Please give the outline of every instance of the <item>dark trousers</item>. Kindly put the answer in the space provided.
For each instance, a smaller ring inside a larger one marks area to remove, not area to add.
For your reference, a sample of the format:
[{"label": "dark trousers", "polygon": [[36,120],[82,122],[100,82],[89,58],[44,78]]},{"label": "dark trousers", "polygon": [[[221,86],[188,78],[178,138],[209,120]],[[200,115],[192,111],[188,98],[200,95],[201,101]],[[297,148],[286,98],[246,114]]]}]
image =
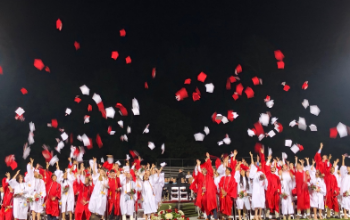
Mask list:
[{"label": "dark trousers", "polygon": [[116,216],[115,217],[114,212],[115,207],[113,206],[111,213],[108,218],[110,220],[116,220],[114,219],[119,220],[121,216],[119,215],[120,216]]},{"label": "dark trousers", "polygon": [[50,215],[49,213],[47,216],[47,219],[50,220],[57,220],[58,218],[58,217]]}]

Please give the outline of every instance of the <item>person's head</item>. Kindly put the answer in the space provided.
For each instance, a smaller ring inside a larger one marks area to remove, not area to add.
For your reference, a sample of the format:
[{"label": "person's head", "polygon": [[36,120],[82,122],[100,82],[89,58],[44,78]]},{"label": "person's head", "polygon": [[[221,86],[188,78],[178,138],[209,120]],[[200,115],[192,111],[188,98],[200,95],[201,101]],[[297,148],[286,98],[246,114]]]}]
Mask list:
[{"label": "person's head", "polygon": [[89,185],[91,180],[90,181],[90,177],[85,177],[85,185]]},{"label": "person's head", "polygon": [[191,175],[191,172],[189,171],[188,170],[187,175]]},{"label": "person's head", "polygon": [[144,182],[145,181],[149,180],[149,174],[147,173],[145,173],[143,177]]},{"label": "person's head", "polygon": [[37,178],[38,178],[40,174],[38,169],[35,169],[34,172],[34,177]]},{"label": "person's head", "polygon": [[290,170],[294,169],[294,167],[293,163],[289,163],[289,169],[292,169]]},{"label": "person's head", "polygon": [[321,173],[320,170],[316,170],[315,176],[317,177],[321,177]]},{"label": "person's head", "polygon": [[51,177],[52,181],[55,182],[56,182],[57,178],[57,176],[53,173]]},{"label": "person's head", "polygon": [[185,179],[183,178],[181,178],[181,183],[185,183]]},{"label": "person's head", "polygon": [[205,175],[207,174],[207,169],[206,168],[202,168],[202,174]]},{"label": "person's head", "polygon": [[245,176],[246,175],[246,171],[243,169],[240,170],[240,175],[243,176]]},{"label": "person's head", "polygon": [[328,160],[328,156],[327,155],[323,155],[322,158],[323,163],[324,161]]},{"label": "person's head", "polygon": [[297,171],[298,170],[302,170],[302,167],[300,163],[297,163],[296,166]]},{"label": "person's head", "polygon": [[225,171],[225,173],[227,176],[231,174],[232,170],[231,168],[227,167]]},{"label": "person's head", "polygon": [[16,180],[18,183],[22,183],[23,181],[23,175],[19,174],[16,178]]},{"label": "person's head", "polygon": [[112,168],[109,174],[109,175],[111,178],[115,178],[116,176],[115,170],[113,169]]},{"label": "person's head", "polygon": [[151,171],[151,175],[155,174],[157,171],[156,167],[155,169],[152,169]]},{"label": "person's head", "polygon": [[276,167],[275,166],[271,166],[270,170],[271,168],[271,173],[275,173],[276,171]]},{"label": "person's head", "polygon": [[288,166],[285,164],[283,164],[282,169],[283,171],[287,171],[288,170]]},{"label": "person's head", "polygon": [[334,167],[331,167],[330,171],[332,175],[334,173],[335,169]]},{"label": "person's head", "polygon": [[188,183],[191,184],[193,181],[193,177],[191,177],[188,179]]},{"label": "person's head", "polygon": [[182,173],[183,172],[182,169],[179,169],[179,173]]},{"label": "person's head", "polygon": [[100,171],[100,175],[105,176],[106,176],[106,169],[105,168],[101,168]]},{"label": "person's head", "polygon": [[125,173],[126,180],[131,181],[132,179],[132,177],[130,173]]}]

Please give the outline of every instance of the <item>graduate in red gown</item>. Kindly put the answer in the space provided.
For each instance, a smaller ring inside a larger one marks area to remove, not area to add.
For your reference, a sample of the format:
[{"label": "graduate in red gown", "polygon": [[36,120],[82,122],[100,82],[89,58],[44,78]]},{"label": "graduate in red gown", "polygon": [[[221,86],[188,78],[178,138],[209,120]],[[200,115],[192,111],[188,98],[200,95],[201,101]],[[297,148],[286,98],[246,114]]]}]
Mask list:
[{"label": "graduate in red gown", "polygon": [[61,198],[61,185],[55,181],[58,179],[56,175],[51,173],[50,171],[46,170],[47,175],[51,177],[49,180],[47,177],[47,181],[45,186],[46,188],[46,200],[45,205],[46,209],[46,213],[48,216],[48,220],[52,220],[56,219],[60,216],[59,201]]},{"label": "graduate in red gown", "polygon": [[220,179],[219,186],[219,192],[220,208],[220,212],[226,216],[227,217],[231,215],[232,211],[233,203],[233,199],[237,198],[237,184],[235,180],[234,176],[231,175],[232,171],[231,168],[227,167],[225,171],[225,176],[224,176]]},{"label": "graduate in red gown", "polygon": [[339,189],[338,184],[336,176],[334,174],[335,168],[333,167],[331,167],[330,172],[326,172],[324,179],[326,187],[327,190],[325,203],[327,207],[327,217],[330,218],[330,210],[333,209],[335,213],[336,216],[338,216],[339,212],[339,206],[337,196],[338,196],[340,192],[340,187]]},{"label": "graduate in red gown", "polygon": [[197,197],[195,203],[195,205],[201,209],[201,210],[206,212],[208,219],[210,219],[210,215],[214,214],[214,218],[217,219],[217,214],[216,210],[217,206],[216,194],[217,190],[214,182],[213,175],[213,171],[212,167],[209,153],[206,153],[207,159],[206,157],[206,162],[201,165],[199,160],[197,160],[197,166],[196,168],[198,172],[196,180],[198,186]]},{"label": "graduate in red gown", "polygon": [[113,168],[114,162],[113,164],[114,160],[112,155],[107,155],[107,160],[108,161],[104,162],[105,163],[101,166],[107,169],[109,171]]},{"label": "graduate in red gown", "polygon": [[3,178],[2,183],[3,188],[4,192],[4,196],[2,206],[0,212],[0,220],[12,220],[13,218],[13,190],[8,184],[9,179],[10,181],[10,174],[8,173],[6,173],[7,178]]},{"label": "graduate in red gown", "polygon": [[297,203],[297,215],[298,213],[297,219],[299,219],[301,215],[301,211],[303,210],[307,212],[307,215],[310,215],[310,198],[308,186],[308,182],[310,181],[310,176],[308,176],[306,172],[303,169],[304,165],[304,161],[303,160],[299,161],[303,164],[297,163],[297,156],[296,158],[296,168],[295,177],[296,185]]},{"label": "graduate in red gown", "polygon": [[115,171],[116,170],[112,169],[109,174],[109,181],[108,198],[107,196],[108,202],[108,215],[113,219],[117,216],[118,219],[119,217],[120,215],[121,217],[120,204],[120,192],[121,186],[119,178],[116,173],[117,172],[119,173],[119,171]]},{"label": "graduate in red gown", "polygon": [[75,212],[75,219],[78,220],[86,219],[90,219],[91,213],[88,208],[90,199],[93,189],[92,181],[91,180],[91,176],[84,176],[85,172],[83,168],[83,166],[81,166],[81,168],[78,173],[77,180],[78,198],[76,203]]},{"label": "graduate in red gown", "polygon": [[322,142],[321,144],[320,142],[320,146],[319,150],[314,157],[314,158],[316,165],[316,170],[318,170],[322,173],[320,174],[326,175],[326,173],[329,173],[330,169],[332,166],[330,162],[329,161],[331,158],[331,154],[329,159],[327,156],[328,155],[323,155],[321,159],[321,153],[323,146]]}]

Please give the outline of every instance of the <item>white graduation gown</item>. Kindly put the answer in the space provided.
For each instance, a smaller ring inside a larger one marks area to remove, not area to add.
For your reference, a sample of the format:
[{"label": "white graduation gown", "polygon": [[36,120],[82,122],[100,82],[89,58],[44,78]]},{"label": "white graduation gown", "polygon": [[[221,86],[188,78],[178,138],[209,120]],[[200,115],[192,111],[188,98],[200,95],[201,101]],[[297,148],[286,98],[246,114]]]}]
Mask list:
[{"label": "white graduation gown", "polygon": [[26,186],[27,187],[28,187],[27,195],[30,196],[32,196],[34,199],[35,194],[41,195],[40,196],[38,200],[39,201],[33,201],[31,205],[30,203],[31,210],[37,213],[42,213],[44,209],[43,208],[44,198],[46,197],[46,193],[45,184],[43,180],[42,179],[34,178],[34,168],[31,168],[31,167],[28,163],[27,168],[27,174],[25,178]]},{"label": "white graduation gown", "polygon": [[293,179],[291,177],[289,172],[287,171],[283,171],[281,177],[280,176],[281,182],[281,189],[282,193],[284,193],[288,195],[289,196],[285,199],[282,198],[282,196],[281,195],[282,202],[282,210],[281,210],[283,215],[290,215],[294,214],[294,209],[292,201],[293,198],[292,191],[294,187]]},{"label": "white graduation gown", "polygon": [[[251,206],[250,205],[249,197],[248,196],[241,198],[239,197],[239,193],[242,191],[246,191],[247,195],[250,188],[247,191],[247,186],[252,187],[250,186],[248,181],[247,183],[246,178],[243,178],[243,182],[241,184],[240,180],[241,174],[240,176],[240,171],[237,170],[235,173],[234,177],[237,184],[237,196],[238,194],[236,201],[236,205],[238,210],[242,210],[244,207],[244,205],[247,210],[250,210]],[[249,181],[249,177],[248,180]]]},{"label": "white graduation gown", "polygon": [[120,205],[121,213],[123,215],[129,215],[129,216],[133,215],[134,211],[134,204],[137,198],[137,194],[136,192],[133,196],[129,196],[128,191],[129,193],[131,189],[136,189],[134,190],[140,191],[141,187],[141,184],[138,188],[135,183],[135,182],[131,180],[128,182],[126,182],[126,179],[124,174],[123,174],[119,176],[121,185]]},{"label": "white graduation gown", "polygon": [[[141,186],[141,192],[143,200],[143,204],[144,214],[149,214],[157,212],[157,206],[155,202],[155,198],[154,183],[152,180],[152,178],[148,179],[150,180],[144,180],[143,182],[139,181],[137,181],[138,186]],[[140,189],[140,187],[137,188]]]},{"label": "white graduation gown", "polygon": [[326,195],[326,191],[327,192],[325,183],[323,179],[315,176],[316,172],[314,169],[310,169],[309,171],[311,180],[310,179],[310,183],[307,185],[314,185],[321,190],[318,192],[315,190],[311,190],[309,191],[310,195],[310,207],[319,209],[323,210],[324,208],[324,196]]},{"label": "white graduation gown", "polygon": [[100,174],[95,174],[97,175],[92,175],[93,182],[94,184],[94,188],[90,198],[89,205],[88,207],[91,213],[94,213],[98,215],[104,215],[106,208],[107,204],[108,184],[109,183],[108,178],[107,178],[102,179],[102,181],[99,180]]},{"label": "white graduation gown", "polygon": [[26,185],[24,182],[20,183],[18,183],[15,179],[11,179],[8,183],[14,190],[14,195],[22,193],[23,195],[20,197],[13,198],[13,214],[14,218],[19,219],[27,219],[28,207],[28,205],[26,199],[27,190],[26,189]]},{"label": "white graduation gown", "polygon": [[155,174],[151,176],[155,176],[154,182],[154,186],[153,186],[155,193],[155,202],[157,207],[158,205],[161,201],[162,197],[162,192],[164,185],[164,173],[160,173],[158,177],[158,174]]},{"label": "white graduation gown", "polygon": [[[64,180],[63,177],[64,173],[62,172],[64,171],[58,170],[55,171],[55,175],[57,176],[57,182],[60,183],[61,187],[61,213],[69,212],[73,212],[74,211],[75,199],[73,185],[75,179],[74,175],[70,174],[70,169],[68,169],[67,172],[67,180]],[[63,192],[64,187],[68,185],[69,187],[68,192],[64,193]]]},{"label": "white graduation gown", "polygon": [[[350,176],[347,171],[347,167],[345,166],[341,166],[340,170],[341,174],[342,177],[341,182],[340,194],[342,195],[347,191],[348,191],[350,195]],[[342,207],[346,209],[346,210],[350,210],[350,196],[346,196],[348,197],[342,197]]]},{"label": "white graduation gown", "polygon": [[268,184],[268,182],[266,178],[266,176],[264,180],[260,181],[259,178],[262,173],[263,175],[263,172],[257,170],[257,168],[253,163],[250,168],[250,171],[249,178],[253,179],[252,190],[252,207],[253,209],[260,208],[264,208],[265,206],[265,190],[267,190]]}]

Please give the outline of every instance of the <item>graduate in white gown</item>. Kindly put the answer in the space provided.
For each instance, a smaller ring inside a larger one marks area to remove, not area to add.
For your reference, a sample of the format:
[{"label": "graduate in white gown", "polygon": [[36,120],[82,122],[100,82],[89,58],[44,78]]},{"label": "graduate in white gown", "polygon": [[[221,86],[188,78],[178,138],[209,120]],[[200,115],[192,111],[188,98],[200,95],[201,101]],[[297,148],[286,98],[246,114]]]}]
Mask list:
[{"label": "graduate in white gown", "polygon": [[[241,168],[240,163],[236,168],[235,174],[234,177],[237,184],[237,193],[238,195],[236,201],[236,207],[238,210],[238,215],[240,220],[241,218],[241,211],[245,208],[246,210],[250,210],[251,208],[248,193],[250,190],[250,186],[249,181],[251,180],[247,177],[246,172],[245,170]],[[243,197],[239,195],[243,195],[245,197]],[[244,213],[243,213],[244,215],[246,214]],[[242,217],[245,218],[245,216]]]},{"label": "graduate in white gown", "polygon": [[23,176],[19,174],[20,170],[18,170],[14,177],[9,181],[9,185],[13,188],[14,192],[13,205],[13,215],[15,220],[22,220],[27,219],[28,210],[28,206],[26,198],[27,192],[26,185],[23,181]]},{"label": "graduate in white gown", "polygon": [[348,213],[350,209],[350,167],[346,167],[345,164],[345,155],[342,155],[342,165],[340,169],[342,179],[341,180],[341,186],[340,193],[342,196],[342,206],[344,210],[344,218],[347,219],[348,219]]},{"label": "graduate in white gown", "polygon": [[[139,180],[137,182],[137,190],[141,190],[143,202],[144,215],[145,214],[147,219],[151,218],[153,217],[153,213],[157,213],[157,206],[155,200],[155,194],[154,185],[155,185],[151,177],[150,179],[150,171],[146,171],[143,176],[143,181]],[[155,168],[154,164],[152,164],[151,171]]]},{"label": "graduate in white gown", "polygon": [[161,203],[162,193],[164,185],[164,173],[161,173],[161,172],[163,168],[162,166],[159,170],[155,167],[152,171],[151,169],[152,174],[150,177],[154,183],[154,186],[153,186],[155,193],[155,202],[157,207],[159,207],[160,203]]},{"label": "graduate in white gown", "polygon": [[[63,171],[59,169],[58,162],[57,164],[57,169],[55,172],[57,179],[56,181],[61,184],[61,207],[62,219],[65,220],[66,218],[66,213],[67,211],[69,215],[69,219],[72,220],[72,214],[74,211],[75,199],[73,187],[73,184],[75,180],[74,174],[73,174],[71,169],[66,169],[66,170],[63,174]],[[70,157],[69,160],[70,162]]]},{"label": "graduate in white gown", "polygon": [[91,213],[101,217],[103,216],[106,210],[107,203],[108,185],[109,181],[104,168],[99,169],[99,173],[97,169],[96,158],[94,158],[93,161],[92,168],[93,172],[92,176],[94,187],[93,191],[91,195],[88,208]]},{"label": "graduate in white gown", "polygon": [[130,216],[130,220],[133,220],[133,216],[135,204],[135,202],[137,198],[137,192],[136,194],[137,189],[136,185],[132,178],[132,175],[128,172],[130,172],[130,170],[129,166],[125,166],[124,168],[123,166],[124,174],[119,175],[121,185],[120,206],[122,218],[122,220],[126,220],[126,216]]},{"label": "graduate in white gown", "polygon": [[261,170],[256,167],[254,163],[253,155],[250,151],[251,161],[249,177],[249,178],[253,179],[252,192],[252,207],[255,211],[255,217],[253,217],[257,220],[259,219],[261,220],[262,210],[265,206],[265,190],[267,190],[268,182],[265,175]]},{"label": "graduate in white gown", "polygon": [[292,202],[293,197],[292,192],[294,185],[293,181],[294,177],[292,173],[288,170],[288,166],[285,164],[283,164],[282,168],[283,169],[279,171],[279,174],[281,182],[281,186],[282,196],[281,195],[282,203],[281,212],[283,216],[284,220],[285,219],[287,215],[289,220],[292,217],[290,216],[294,214],[293,200]]},{"label": "graduate in white gown", "polygon": [[28,195],[29,195],[34,198],[32,199],[34,200],[30,205],[32,213],[32,220],[40,220],[40,215],[43,211],[43,207],[44,199],[46,196],[46,190],[44,181],[42,179],[42,175],[40,175],[39,170],[39,164],[38,164],[36,169],[33,168],[33,165],[34,159],[30,158],[30,163],[28,163],[27,168],[27,174],[25,177],[26,187],[28,187]]},{"label": "graduate in white gown", "polygon": [[314,170],[316,169],[312,166],[309,170],[310,177],[311,179],[309,183],[308,182],[309,187],[312,186],[310,190],[310,207],[313,208],[314,214],[313,218],[317,220],[317,208],[319,211],[319,216],[322,217],[322,212],[324,209],[324,196],[326,196],[326,186],[324,181],[319,170]]}]

